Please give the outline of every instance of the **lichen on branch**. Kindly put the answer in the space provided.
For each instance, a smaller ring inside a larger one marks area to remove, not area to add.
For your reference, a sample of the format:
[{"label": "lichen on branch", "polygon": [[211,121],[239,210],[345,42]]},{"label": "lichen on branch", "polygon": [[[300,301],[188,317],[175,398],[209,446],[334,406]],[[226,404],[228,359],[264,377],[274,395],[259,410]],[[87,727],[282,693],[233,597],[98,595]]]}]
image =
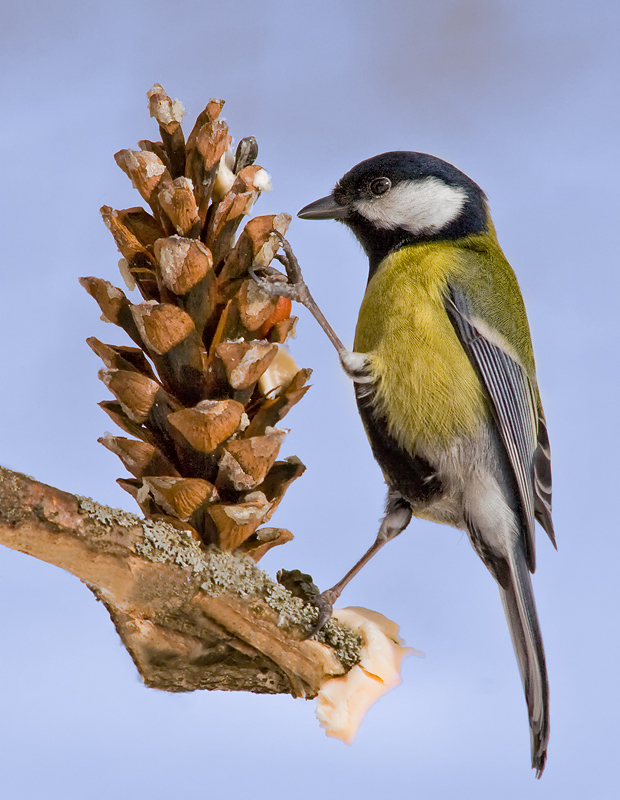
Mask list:
[{"label": "lichen on branch", "polygon": [[238,689],[257,692],[286,692],[298,696],[313,697],[326,677],[342,674],[359,658],[360,639],[343,626],[331,622],[325,629],[324,643],[302,639],[316,617],[316,610],[268,577],[248,556],[200,546],[189,533],[160,520],[145,520],[127,512],[102,506],[87,498],[75,496],[0,467],[0,543],[66,569],[84,581],[109,610],[118,631],[148,686],[173,691],[188,691],[201,688]]}]

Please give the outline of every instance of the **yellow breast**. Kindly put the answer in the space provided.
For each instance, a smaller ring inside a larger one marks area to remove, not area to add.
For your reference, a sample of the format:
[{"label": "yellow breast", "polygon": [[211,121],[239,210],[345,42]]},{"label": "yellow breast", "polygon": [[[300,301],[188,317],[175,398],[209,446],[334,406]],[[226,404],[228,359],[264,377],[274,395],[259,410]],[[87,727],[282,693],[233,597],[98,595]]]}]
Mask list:
[{"label": "yellow breast", "polygon": [[474,433],[483,422],[488,412],[483,389],[444,309],[444,299],[447,281],[460,271],[458,248],[445,243],[429,243],[402,248],[382,263],[368,285],[360,310],[353,350],[370,354],[370,367],[378,382],[376,407],[387,419],[390,432],[401,446],[413,454],[426,444],[446,443],[458,436]]}]

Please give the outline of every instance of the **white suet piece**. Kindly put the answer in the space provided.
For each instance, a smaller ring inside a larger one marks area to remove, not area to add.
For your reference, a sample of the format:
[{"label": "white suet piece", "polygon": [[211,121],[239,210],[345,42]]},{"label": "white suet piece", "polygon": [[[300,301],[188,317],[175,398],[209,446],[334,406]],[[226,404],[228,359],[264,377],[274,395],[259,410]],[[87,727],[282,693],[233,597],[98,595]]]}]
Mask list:
[{"label": "white suet piece", "polygon": [[272,397],[277,397],[290,382],[299,369],[297,365],[286,346],[278,343],[278,351],[269,366],[258,380],[259,391],[265,396],[269,395]]},{"label": "white suet piece", "polygon": [[214,202],[220,202],[230,190],[235,182],[236,176],[233,172],[229,164],[228,153],[226,153],[220,158],[217,174],[212,191],[212,198]]},{"label": "white suet piece", "polygon": [[224,162],[228,168],[232,171],[234,169],[235,159],[235,154],[233,150],[230,146],[223,156]]},{"label": "white suet piece", "polygon": [[358,729],[369,708],[383,695],[401,683],[400,671],[402,660],[405,656],[422,654],[410,647],[404,647],[399,635],[399,626],[379,613],[360,607],[350,607],[334,610],[332,618],[352,629],[362,637],[363,643],[360,662],[343,677],[329,679],[322,686],[317,698],[316,714],[319,722],[329,736],[343,740],[347,744],[352,744]]},{"label": "white suet piece", "polygon": [[262,192],[265,191],[271,191],[273,187],[272,186],[271,179],[268,173],[265,169],[261,168],[261,169],[257,171],[253,181],[255,188]]}]

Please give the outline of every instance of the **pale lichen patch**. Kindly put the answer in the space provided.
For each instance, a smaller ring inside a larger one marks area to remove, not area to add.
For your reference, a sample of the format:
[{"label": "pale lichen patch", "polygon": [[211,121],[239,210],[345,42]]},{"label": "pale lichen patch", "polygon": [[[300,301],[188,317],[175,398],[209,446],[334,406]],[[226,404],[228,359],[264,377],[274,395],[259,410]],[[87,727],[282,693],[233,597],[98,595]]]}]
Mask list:
[{"label": "pale lichen patch", "polygon": [[[259,597],[271,608],[278,613],[278,626],[285,630],[300,628],[308,630],[316,623],[318,611],[311,605],[296,597],[287,589],[274,581],[257,567],[249,557],[211,549],[204,555],[208,562],[208,574],[201,587],[206,593],[212,596],[231,593],[246,598]],[[361,648],[361,637],[342,624],[330,620],[317,636],[318,641],[327,644],[335,649],[337,657],[345,667],[350,667],[359,661]]]},{"label": "pale lichen patch", "polygon": [[208,568],[205,557],[205,553],[189,531],[177,528],[162,520],[142,520],[143,540],[136,543],[136,551],[141,555],[151,561],[163,563],[173,563],[179,566],[189,568],[195,573],[199,574]]},{"label": "pale lichen patch", "polygon": [[78,509],[80,513],[88,515],[98,522],[105,525],[118,525],[122,527],[129,528],[142,524],[143,520],[138,515],[119,509],[102,505],[88,497],[76,496],[78,503]]},{"label": "pale lichen patch", "polygon": [[[89,516],[101,524],[128,527],[140,526],[144,535],[135,545],[136,553],[153,562],[170,563],[189,569],[202,580],[200,587],[207,595],[215,597],[226,594],[246,599],[261,600],[278,614],[278,626],[287,631],[297,628],[308,630],[315,624],[318,612],[313,606],[296,597],[287,589],[274,581],[265,573],[260,570],[249,556],[222,551],[214,547],[204,549],[188,531],[177,528],[162,520],[146,520],[128,512],[98,504],[90,498],[77,497],[80,512]],[[329,621],[317,636],[318,641],[333,647],[340,662],[347,668],[357,663],[360,657],[361,637],[345,626],[335,621]]]}]

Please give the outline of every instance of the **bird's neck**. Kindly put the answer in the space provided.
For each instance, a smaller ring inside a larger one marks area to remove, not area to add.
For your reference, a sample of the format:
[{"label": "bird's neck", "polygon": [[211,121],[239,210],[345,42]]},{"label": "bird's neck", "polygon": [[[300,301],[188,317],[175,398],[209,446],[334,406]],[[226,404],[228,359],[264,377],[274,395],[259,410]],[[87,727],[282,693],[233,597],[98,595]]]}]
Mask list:
[{"label": "bird's neck", "polygon": [[398,252],[401,248],[416,245],[445,242],[451,244],[474,239],[478,236],[487,237],[496,242],[496,235],[486,202],[483,198],[478,203],[468,202],[459,217],[440,231],[433,233],[429,232],[416,234],[399,227],[391,229],[381,229],[360,214],[356,213],[348,217],[345,223],[353,232],[365,251],[369,262],[369,283],[379,267],[389,256]]}]

